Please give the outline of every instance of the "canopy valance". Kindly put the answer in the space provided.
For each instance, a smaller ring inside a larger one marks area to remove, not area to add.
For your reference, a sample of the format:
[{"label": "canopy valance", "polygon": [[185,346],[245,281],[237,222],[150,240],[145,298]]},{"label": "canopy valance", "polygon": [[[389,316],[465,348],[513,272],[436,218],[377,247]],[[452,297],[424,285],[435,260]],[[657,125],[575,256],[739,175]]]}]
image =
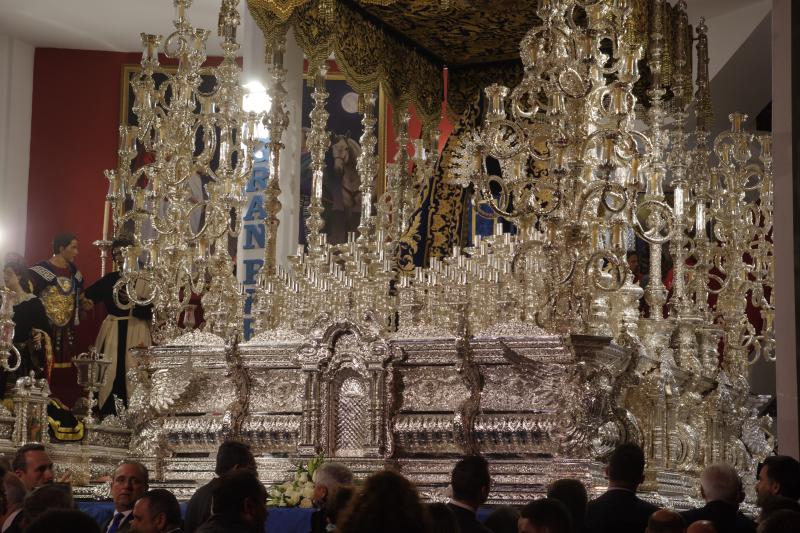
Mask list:
[{"label": "canopy valance", "polygon": [[[519,57],[519,44],[527,31],[538,23],[537,1],[494,0],[248,0],[248,8],[269,42],[291,26],[298,43],[313,66],[334,54],[340,68],[355,90],[363,92],[376,90],[381,84],[393,106],[413,105],[426,127],[435,127],[440,120],[442,100],[446,100],[449,113],[454,118],[460,117],[484,87],[492,83],[514,86],[521,79],[522,67]],[[632,0],[633,12],[628,28],[629,41],[648,49],[648,37],[653,26],[651,0]],[[675,69],[673,49],[676,42],[677,10],[666,3],[663,20],[663,84],[670,87]],[[644,89],[649,86],[646,52],[642,79],[635,93],[646,102]],[[447,95],[445,95],[442,71],[448,67]],[[691,48],[691,27],[682,41]],[[690,79],[692,66],[690,61],[682,67]],[[577,24],[586,13],[574,13]]]}]

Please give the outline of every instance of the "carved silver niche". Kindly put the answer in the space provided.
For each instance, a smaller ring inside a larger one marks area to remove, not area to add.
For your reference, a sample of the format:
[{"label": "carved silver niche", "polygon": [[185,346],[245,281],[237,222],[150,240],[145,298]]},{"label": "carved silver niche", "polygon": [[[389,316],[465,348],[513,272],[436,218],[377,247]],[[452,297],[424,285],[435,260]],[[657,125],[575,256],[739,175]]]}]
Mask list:
[{"label": "carved silver niche", "polygon": [[331,398],[332,404],[330,421],[331,443],[333,447],[332,456],[341,457],[354,457],[363,456],[364,446],[368,441],[369,407],[369,384],[366,379],[349,369],[345,369],[340,371],[332,383],[332,391]]},{"label": "carved silver niche", "polygon": [[305,362],[307,400],[305,404],[304,415],[312,442],[297,447],[300,454],[323,453],[328,457],[385,457],[391,447],[386,445],[388,431],[387,392],[391,374],[391,360],[385,341],[368,327],[347,321],[332,324],[324,330],[314,343],[313,358],[317,361],[313,366]]}]

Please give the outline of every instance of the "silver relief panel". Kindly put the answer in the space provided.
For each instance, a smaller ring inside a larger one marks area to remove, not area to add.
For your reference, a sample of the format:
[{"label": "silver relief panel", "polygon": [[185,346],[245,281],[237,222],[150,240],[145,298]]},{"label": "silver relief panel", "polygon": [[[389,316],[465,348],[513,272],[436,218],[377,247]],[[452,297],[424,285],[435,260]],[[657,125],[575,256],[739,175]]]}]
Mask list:
[{"label": "silver relief panel", "polygon": [[292,369],[278,369],[260,370],[250,369],[250,384],[251,390],[249,407],[251,412],[258,413],[269,413],[300,412],[302,408],[302,402],[303,386],[301,373]]},{"label": "silver relief panel", "polygon": [[412,411],[421,412],[432,411],[436,412],[447,411],[455,411],[463,401],[469,397],[469,391],[454,366],[437,366],[435,367],[403,367],[401,373],[404,390],[401,411]]}]

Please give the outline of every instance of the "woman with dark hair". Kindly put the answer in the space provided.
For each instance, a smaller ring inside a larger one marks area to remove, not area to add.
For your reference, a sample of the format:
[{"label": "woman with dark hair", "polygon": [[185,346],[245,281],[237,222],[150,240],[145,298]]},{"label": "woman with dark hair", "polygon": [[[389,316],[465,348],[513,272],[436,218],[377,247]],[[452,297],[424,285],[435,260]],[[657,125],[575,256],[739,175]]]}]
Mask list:
[{"label": "woman with dark hair", "polygon": [[385,470],[372,475],[367,479],[360,492],[353,500],[339,520],[337,531],[344,533],[373,533],[379,531],[383,533],[430,533],[430,522],[416,490],[408,480],[396,472]]},{"label": "woman with dark hair", "polygon": [[120,280],[120,270],[123,264],[125,248],[133,244],[129,238],[119,237],[112,242],[111,253],[115,269],[104,276],[85,290],[85,297],[96,303],[103,302],[108,314],[101,325],[95,345],[98,351],[104,354],[106,359],[112,361],[107,372],[110,378],[106,380],[98,395],[98,404],[103,414],[115,414],[116,410],[112,395],[116,395],[126,406],[132,392],[130,385],[126,378],[127,369],[132,366],[129,360],[129,349],[135,347],[148,347],[151,343],[149,323],[152,317],[152,307],[136,305],[129,301],[124,286],[118,291],[114,288]]},{"label": "woman with dark hair", "polygon": [[[31,287],[28,275],[28,268],[22,257],[17,254],[9,254],[6,258],[3,273],[5,285],[11,290],[9,300],[13,310],[13,320],[15,325],[13,342],[21,357],[19,369],[9,376],[13,378],[28,375],[32,370],[38,378],[49,376],[49,371],[52,366],[53,360],[52,350],[48,333],[50,326],[45,309],[40,299],[31,294]],[[4,394],[8,376],[5,372],[0,382],[0,397]],[[16,361],[8,361],[12,366]]]}]

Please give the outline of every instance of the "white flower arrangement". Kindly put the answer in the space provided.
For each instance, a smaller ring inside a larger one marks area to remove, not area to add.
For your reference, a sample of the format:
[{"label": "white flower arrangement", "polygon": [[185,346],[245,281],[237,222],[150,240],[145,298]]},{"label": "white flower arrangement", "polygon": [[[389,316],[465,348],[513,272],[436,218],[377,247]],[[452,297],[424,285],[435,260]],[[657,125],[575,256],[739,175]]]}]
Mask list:
[{"label": "white flower arrangement", "polygon": [[316,471],[324,462],[324,457],[320,455],[307,463],[298,465],[293,479],[269,488],[268,495],[267,505],[275,507],[288,507],[313,508],[313,496],[315,488],[314,480]]}]

